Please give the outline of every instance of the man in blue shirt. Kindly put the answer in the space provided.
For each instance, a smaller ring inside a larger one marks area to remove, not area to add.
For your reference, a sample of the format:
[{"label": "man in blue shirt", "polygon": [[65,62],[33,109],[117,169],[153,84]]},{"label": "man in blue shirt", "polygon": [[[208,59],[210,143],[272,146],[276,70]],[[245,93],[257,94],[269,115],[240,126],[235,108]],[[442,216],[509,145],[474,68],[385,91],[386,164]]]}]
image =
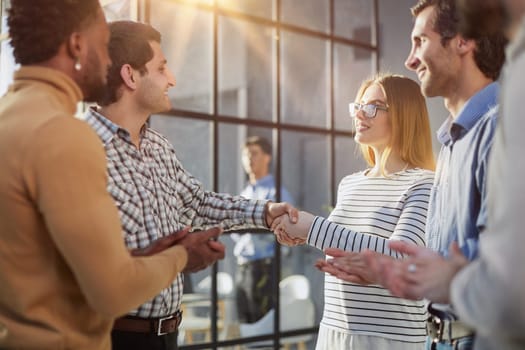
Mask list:
[{"label": "man in blue shirt", "polygon": [[[397,277],[410,282],[402,285],[388,278],[384,282],[394,293],[404,297],[422,298],[421,289],[411,289],[415,283],[421,286],[440,283],[440,277],[447,274],[446,270],[429,276],[424,269],[436,260],[449,257],[449,249],[460,250],[467,259],[472,260],[477,256],[479,236],[485,228],[487,216],[486,186],[487,164],[497,119],[499,86],[495,81],[498,77],[504,61],[504,50],[505,40],[500,33],[475,39],[466,38],[458,33],[458,21],[454,0],[421,0],[411,9],[415,19],[412,35],[412,48],[405,66],[417,73],[423,93],[428,97],[443,96],[450,115],[438,131],[438,138],[442,145],[438,160],[435,180],[430,201],[426,228],[428,248],[440,254],[433,254],[423,248],[419,249],[421,261],[414,262],[398,270]],[[472,349],[473,333],[457,318],[450,304],[430,303],[429,308],[430,315],[428,347],[436,349]],[[405,254],[404,245],[396,243],[390,244],[391,248],[399,248]],[[394,271],[393,264],[403,265],[401,260],[391,261],[390,270]],[[434,300],[438,302],[450,302],[447,300]]]},{"label": "man in blue shirt", "polygon": [[[274,267],[275,238],[273,234],[262,232],[258,233],[230,234],[235,243],[233,252],[238,264],[236,276],[236,293],[239,322],[250,323],[255,322],[273,308],[275,302],[272,291],[272,285],[275,278],[273,271]],[[241,193],[241,196],[252,199],[262,199],[276,201],[276,191],[275,180],[270,171],[270,165],[272,157],[272,150],[271,145],[267,139],[257,136],[252,136],[247,139],[243,147],[242,156],[242,165],[248,176],[249,183]],[[292,196],[281,186],[281,200],[293,203]]]},{"label": "man in blue shirt", "polygon": [[[479,236],[485,228],[487,218],[486,181],[488,160],[497,119],[499,86],[496,82],[504,61],[504,46],[506,41],[501,33],[470,39],[458,33],[458,20],[454,0],[419,0],[412,10],[415,21],[411,36],[412,49],[405,63],[407,68],[417,73],[423,94],[427,97],[442,96],[450,115],[438,131],[438,140],[442,143],[428,210],[426,229],[427,248],[394,241],[390,243],[390,248],[404,254],[413,255],[411,259],[395,259],[368,252],[363,255],[367,257],[366,274],[345,265],[342,272],[352,274],[346,278],[337,271],[327,271],[347,280],[360,283],[379,283],[390,289],[397,296],[412,299],[426,298],[442,304],[430,303],[428,309],[429,315],[427,349],[472,349],[473,332],[458,319],[448,300],[432,294],[434,287],[442,284],[469,260],[477,257]],[[335,259],[336,268],[340,268],[344,258]],[[454,264],[442,264],[450,257]]]}]

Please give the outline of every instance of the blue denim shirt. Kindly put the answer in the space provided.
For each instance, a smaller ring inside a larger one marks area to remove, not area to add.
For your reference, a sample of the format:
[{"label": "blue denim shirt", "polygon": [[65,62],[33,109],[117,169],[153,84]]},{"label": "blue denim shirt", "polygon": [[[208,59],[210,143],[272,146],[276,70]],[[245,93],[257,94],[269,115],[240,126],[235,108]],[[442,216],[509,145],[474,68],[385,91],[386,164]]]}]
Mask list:
[{"label": "blue denim shirt", "polygon": [[472,260],[477,256],[479,235],[485,227],[487,216],[487,164],[497,120],[499,87],[498,83],[491,83],[468,100],[464,107],[455,120],[450,116],[438,131],[438,138],[442,145],[438,160],[434,184],[431,194],[427,218],[426,235],[428,247],[440,253],[444,256],[448,256],[448,248],[451,242],[457,241],[461,249],[468,259]]},{"label": "blue denim shirt", "polygon": [[[239,264],[273,257],[275,249],[275,240],[273,235],[267,234],[255,234],[249,233],[239,234],[233,233],[229,236],[235,241],[235,246],[233,252],[236,257]],[[274,176],[270,174],[256,181],[255,185],[248,184],[240,195],[247,198],[254,199],[263,199],[276,201],[276,190]],[[287,202],[293,204],[292,198],[288,191],[283,187],[281,187],[281,201]]]}]

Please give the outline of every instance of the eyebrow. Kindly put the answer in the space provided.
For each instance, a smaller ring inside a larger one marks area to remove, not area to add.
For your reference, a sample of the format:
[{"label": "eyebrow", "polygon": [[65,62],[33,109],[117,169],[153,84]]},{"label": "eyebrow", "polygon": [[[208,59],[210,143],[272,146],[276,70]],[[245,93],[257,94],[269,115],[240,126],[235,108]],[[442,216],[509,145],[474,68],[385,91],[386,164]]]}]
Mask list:
[{"label": "eyebrow", "polygon": [[373,99],[375,100],[372,100],[364,102],[359,102],[362,104],[376,104],[385,105],[386,107],[387,103],[386,102],[378,99]]}]

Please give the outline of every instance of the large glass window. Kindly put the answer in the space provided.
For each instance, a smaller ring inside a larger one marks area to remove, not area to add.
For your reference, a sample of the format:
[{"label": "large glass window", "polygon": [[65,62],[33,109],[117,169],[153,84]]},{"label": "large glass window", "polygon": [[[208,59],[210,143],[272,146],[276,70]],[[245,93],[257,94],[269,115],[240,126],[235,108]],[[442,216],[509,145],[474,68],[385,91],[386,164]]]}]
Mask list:
[{"label": "large glass window", "polygon": [[[377,0],[119,0],[105,10],[115,18],[135,18],[150,23],[162,33],[162,46],[178,84],[168,92],[174,106],[170,112],[152,116],[150,123],[172,143],[183,166],[209,190],[239,195],[248,184],[248,177],[242,165],[244,143],[249,136],[260,136],[268,139],[272,147],[270,174],[275,178],[277,198],[287,197],[300,209],[326,217],[335,204],[337,186],[341,178],[365,167],[353,138],[352,122],[348,115],[348,103],[353,101],[361,81],[376,71],[378,54],[376,28]],[[323,275],[313,267],[315,260],[323,257],[323,253],[309,246],[288,248],[275,245],[265,295],[275,302],[255,321],[245,322],[238,290],[243,267],[236,253],[236,238],[250,233],[267,242],[275,244],[273,233],[266,231],[250,232],[226,232],[221,238],[227,249],[226,259],[203,271],[185,276],[184,315],[179,338],[180,349],[241,349],[255,345],[278,349],[280,344],[313,349],[323,308]],[[293,308],[300,308],[303,317],[296,320],[291,316]],[[291,285],[298,285],[301,293],[292,292]]]},{"label": "large glass window", "polygon": [[[263,136],[272,145],[270,173],[275,179],[277,198],[288,198],[297,208],[326,217],[335,204],[338,183],[345,176],[365,167],[353,138],[352,122],[348,115],[348,103],[353,101],[361,81],[377,70],[377,0],[101,0],[108,20],[133,19],[150,23],[162,33],[162,47],[178,84],[168,92],[174,107],[170,112],[152,116],[149,123],[172,143],[183,166],[209,190],[239,195],[249,183],[242,165],[243,142],[250,136]],[[247,322],[241,319],[242,304],[237,289],[242,270],[236,251],[234,235],[252,234],[267,242],[275,242],[273,234],[267,231],[251,232],[227,232],[220,238],[227,248],[227,257],[215,265],[197,273],[186,275],[183,301],[184,317],[179,337],[180,349],[237,349],[254,345],[279,348],[279,344],[313,349],[323,308],[323,275],[312,266],[315,260],[323,257],[322,251],[306,246],[289,248],[275,245],[264,295],[275,302],[257,321]],[[8,87],[15,65],[7,38],[6,10],[9,0],[0,0],[0,95]],[[300,319],[293,319],[296,306],[302,311]]]}]

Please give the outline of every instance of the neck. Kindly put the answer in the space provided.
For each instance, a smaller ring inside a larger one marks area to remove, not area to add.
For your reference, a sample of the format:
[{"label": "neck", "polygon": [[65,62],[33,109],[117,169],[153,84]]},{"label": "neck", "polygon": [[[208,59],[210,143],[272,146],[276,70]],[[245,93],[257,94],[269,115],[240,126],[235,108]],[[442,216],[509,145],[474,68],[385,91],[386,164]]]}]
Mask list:
[{"label": "neck", "polygon": [[261,174],[250,173],[249,176],[249,180],[250,184],[254,185],[258,180],[268,175],[268,173],[259,173]]},{"label": "neck", "polygon": [[124,99],[120,100],[107,106],[100,108],[99,111],[104,116],[130,133],[131,140],[136,147],[140,148],[140,132],[147,120],[149,116],[148,112],[143,112],[136,108],[130,103],[129,103]]},{"label": "neck", "polygon": [[385,173],[384,175],[382,174],[380,166],[381,157],[383,153],[375,150],[374,151],[376,163],[372,169],[367,173],[367,176],[374,177],[382,177],[382,176],[392,174],[406,170],[407,168],[411,168],[407,162],[401,159],[400,155],[396,152],[391,152],[386,162],[384,171]]},{"label": "neck", "polygon": [[494,81],[486,77],[476,68],[470,71],[466,70],[462,71],[461,77],[456,80],[457,85],[450,89],[450,93],[444,96],[445,106],[455,120],[468,100],[477,93],[488,85]]}]

